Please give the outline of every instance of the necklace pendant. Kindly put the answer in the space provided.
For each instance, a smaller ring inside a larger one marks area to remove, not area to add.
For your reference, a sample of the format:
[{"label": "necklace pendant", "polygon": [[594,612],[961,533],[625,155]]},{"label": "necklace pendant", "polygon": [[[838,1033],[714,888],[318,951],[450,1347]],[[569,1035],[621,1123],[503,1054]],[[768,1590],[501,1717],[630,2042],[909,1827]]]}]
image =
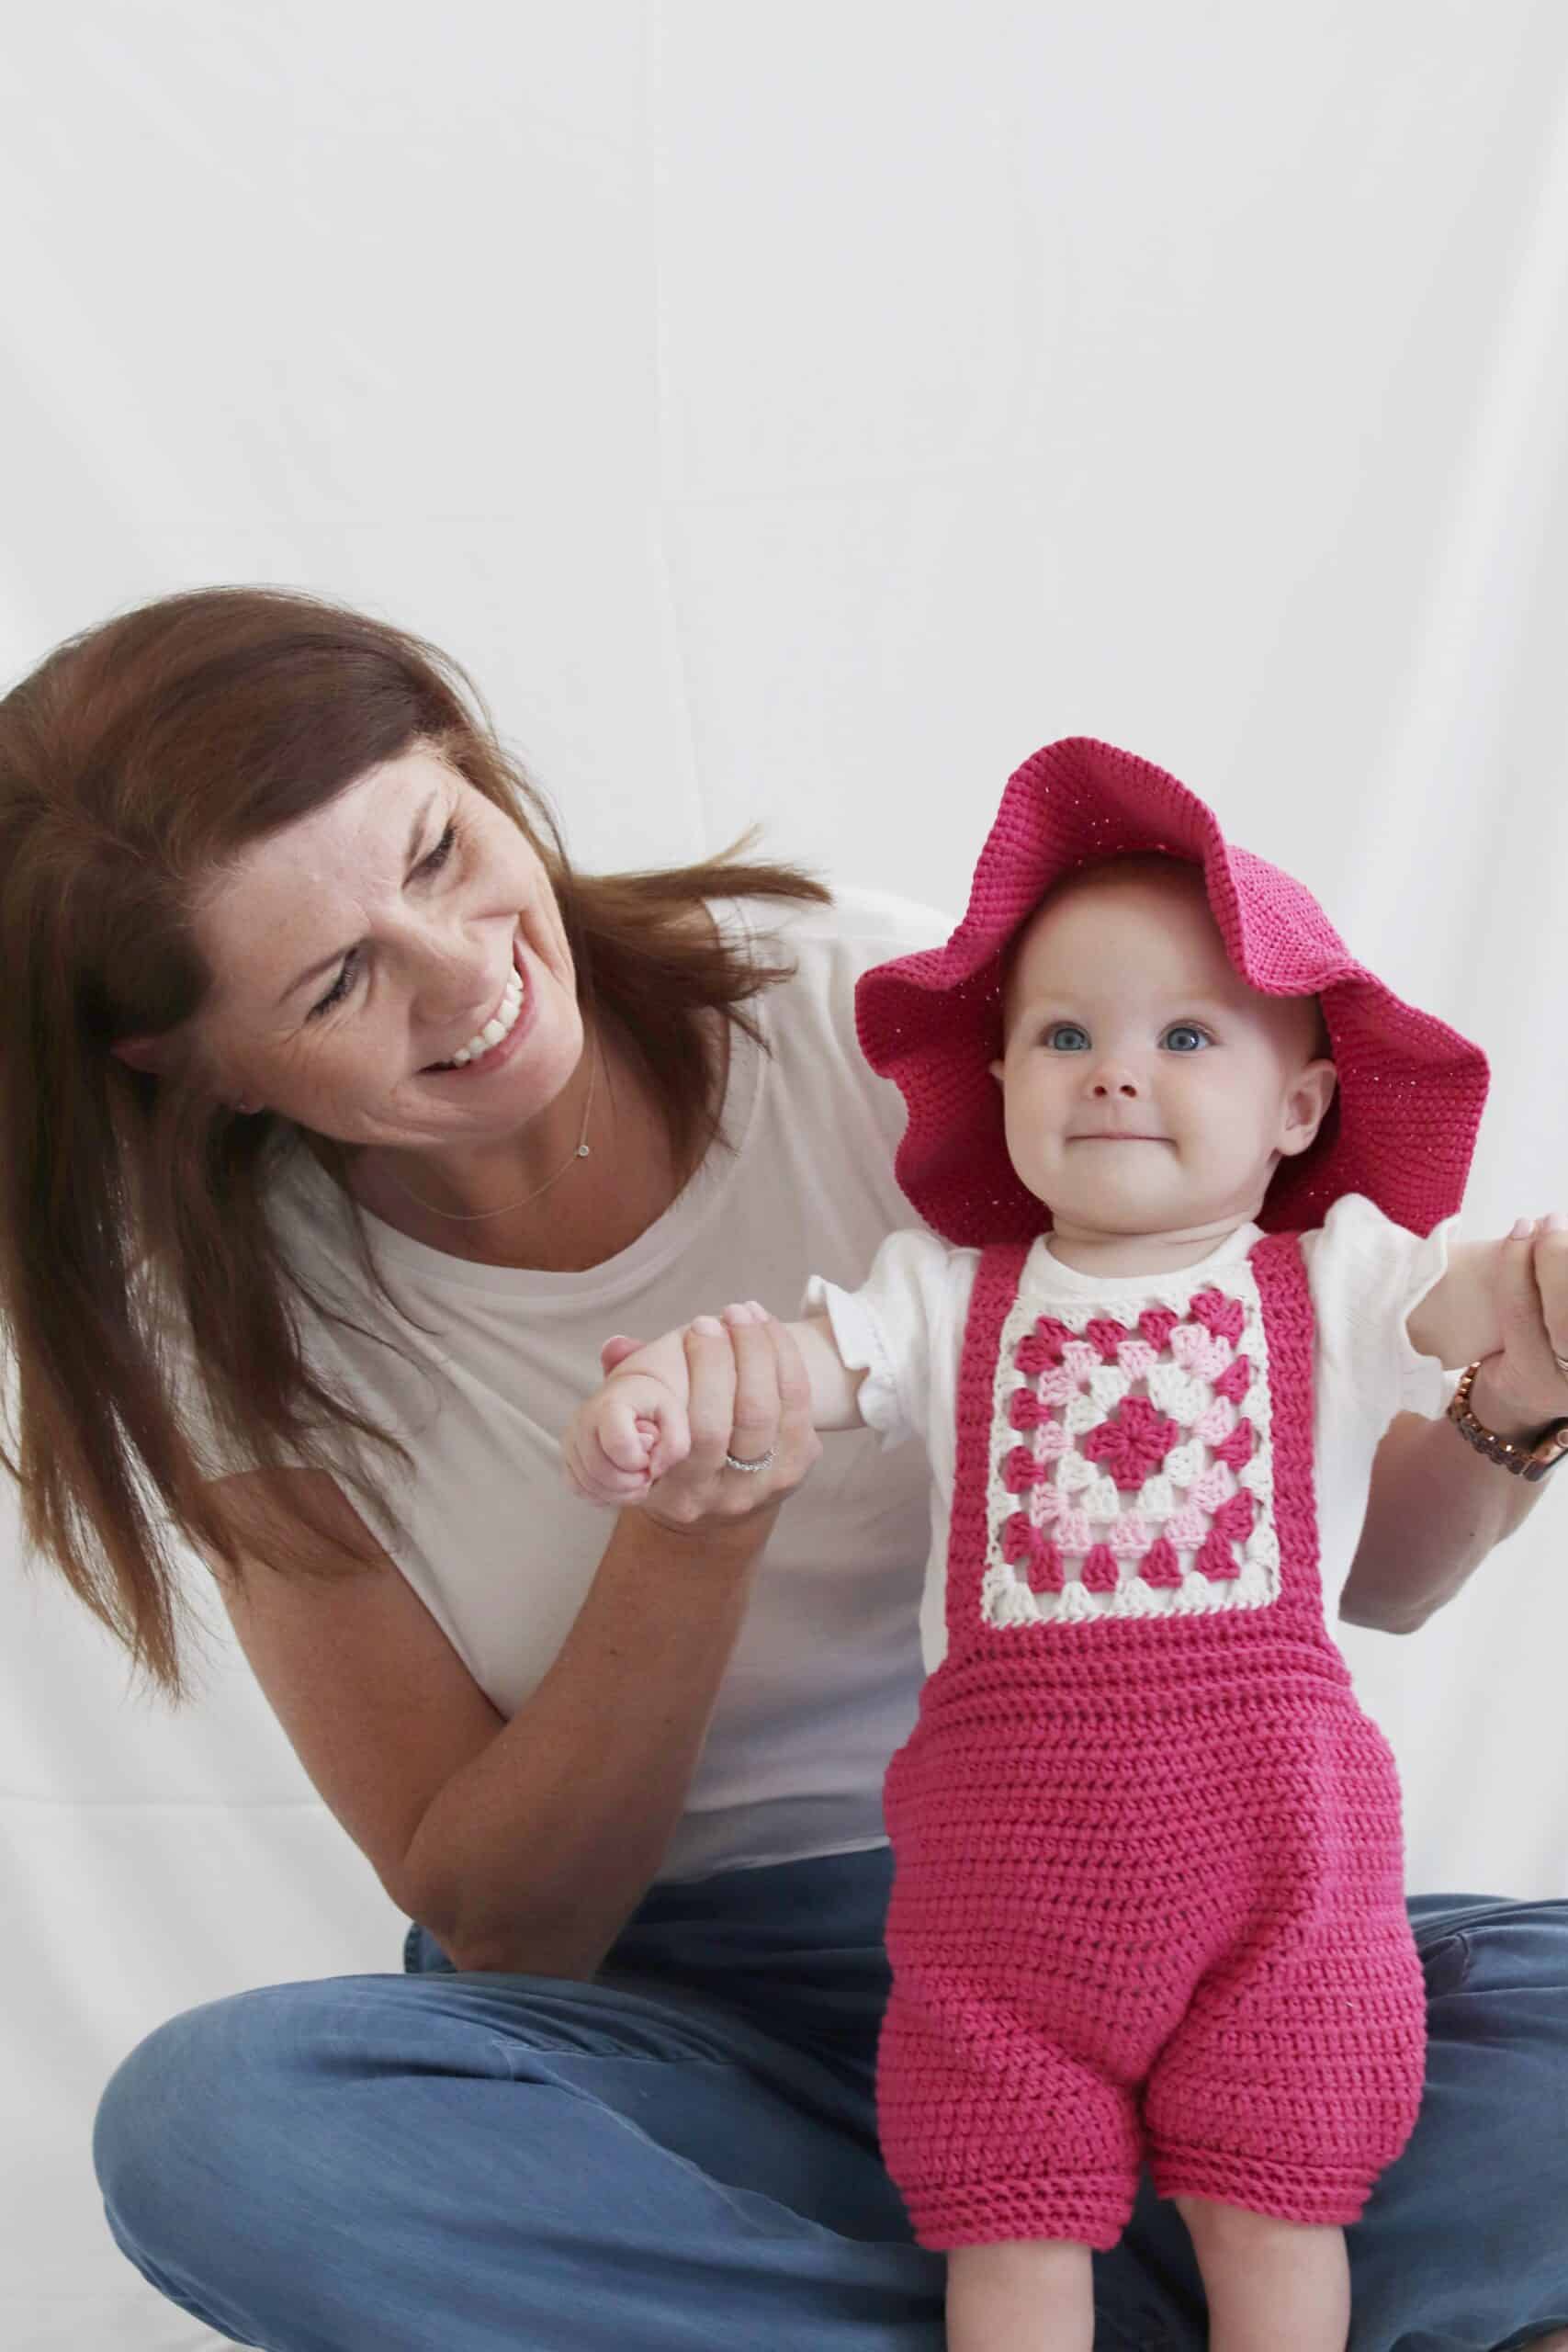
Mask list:
[{"label": "necklace pendant", "polygon": [[584,1144],[580,1144],[576,1156],[580,1158],[586,1158],[591,1156],[591,1148]]}]

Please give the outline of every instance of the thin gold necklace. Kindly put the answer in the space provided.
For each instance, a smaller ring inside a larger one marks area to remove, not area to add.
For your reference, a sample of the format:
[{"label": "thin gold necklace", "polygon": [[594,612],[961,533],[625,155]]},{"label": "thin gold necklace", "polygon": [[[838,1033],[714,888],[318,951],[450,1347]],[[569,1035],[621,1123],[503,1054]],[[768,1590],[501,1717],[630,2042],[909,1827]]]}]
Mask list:
[{"label": "thin gold necklace", "polygon": [[586,1139],[597,1077],[598,1058],[596,1053],[592,1060],[581,1128],[578,1142],[570,1157],[545,1183],[515,1201],[488,1211],[473,1213],[451,1212],[430,1203],[406,1184],[394,1169],[389,1168],[388,1172],[398,1188],[412,1202],[429,1213],[453,1221],[477,1222],[508,1214],[536,1200],[556,1184],[576,1160],[592,1155]]}]

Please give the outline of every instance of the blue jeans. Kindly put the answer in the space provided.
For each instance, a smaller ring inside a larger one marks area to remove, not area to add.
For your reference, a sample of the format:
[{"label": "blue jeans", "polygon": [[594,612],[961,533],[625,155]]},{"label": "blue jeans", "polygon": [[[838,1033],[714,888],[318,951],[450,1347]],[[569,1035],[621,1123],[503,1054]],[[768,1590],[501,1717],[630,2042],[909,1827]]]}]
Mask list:
[{"label": "blue jeans", "polygon": [[[109,2225],[127,2257],[168,2298],[239,2343],[278,2352],[942,2352],[942,2258],[918,2247],[876,2152],[874,2050],[887,1983],[880,1934],[889,1875],[886,1850],[724,1874],[649,1895],[593,1984],[454,1971],[423,1929],[410,1930],[404,1975],[362,1975],[244,1992],[173,2019],[133,2051],[107,2086],[94,2146]],[[1411,1904],[1430,1996],[1430,2064],[1418,2129],[1350,2235],[1356,2352],[1489,2352],[1568,2323],[1568,1905],[1429,1897]],[[1095,2258],[1100,2346],[1122,2352],[1200,2352],[1205,2339],[1201,2288],[1180,2222],[1145,2186],[1130,2231],[1114,2253]]]}]

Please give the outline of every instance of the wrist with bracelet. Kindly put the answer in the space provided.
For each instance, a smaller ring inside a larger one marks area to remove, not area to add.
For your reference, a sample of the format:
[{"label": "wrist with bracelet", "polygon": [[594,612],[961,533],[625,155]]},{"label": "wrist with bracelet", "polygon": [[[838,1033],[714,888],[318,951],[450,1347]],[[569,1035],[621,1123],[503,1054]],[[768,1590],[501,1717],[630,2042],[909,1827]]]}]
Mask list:
[{"label": "wrist with bracelet", "polygon": [[[1482,1364],[1479,1361],[1469,1365],[1462,1374],[1447,1408],[1447,1417],[1473,1449],[1502,1468],[1531,1484],[1540,1481],[1568,1452],[1568,1415],[1551,1419],[1531,1433],[1516,1439],[1504,1437],[1482,1421],[1472,1408],[1470,1396]],[[1568,1363],[1561,1365],[1568,1375]]]}]

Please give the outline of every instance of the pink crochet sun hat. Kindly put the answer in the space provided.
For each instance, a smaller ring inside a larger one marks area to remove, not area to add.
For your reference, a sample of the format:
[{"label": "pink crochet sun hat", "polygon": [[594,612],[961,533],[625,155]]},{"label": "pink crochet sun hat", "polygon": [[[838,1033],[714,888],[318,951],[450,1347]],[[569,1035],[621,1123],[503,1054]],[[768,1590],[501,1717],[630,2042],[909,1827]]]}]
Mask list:
[{"label": "pink crochet sun hat", "polygon": [[1364,1193],[1396,1223],[1422,1236],[1460,1206],[1488,1083],[1485,1056],[1441,1021],[1404,1003],[1352,956],[1304,887],[1260,858],[1227,843],[1212,811],[1171,775],[1135,755],[1089,738],[1069,738],[1045,746],[1013,773],[977,865],[966,914],[944,948],[909,955],[865,972],[856,989],[857,1034],[872,1068],[898,1083],[908,1120],[895,1162],[898,1182],[916,1210],[939,1234],[960,1247],[1028,1239],[1049,1228],[1049,1213],[1014,1174],[1005,1148],[1000,1091],[988,1069],[1001,1050],[1001,966],[1006,946],[1051,887],[1076,867],[1122,854],[1161,853],[1201,865],[1209,905],[1236,973],[1262,993],[1319,997],[1337,1070],[1337,1098],[1312,1148],[1278,1166],[1259,1221],[1269,1230],[1309,1230],[1346,1193]]}]

